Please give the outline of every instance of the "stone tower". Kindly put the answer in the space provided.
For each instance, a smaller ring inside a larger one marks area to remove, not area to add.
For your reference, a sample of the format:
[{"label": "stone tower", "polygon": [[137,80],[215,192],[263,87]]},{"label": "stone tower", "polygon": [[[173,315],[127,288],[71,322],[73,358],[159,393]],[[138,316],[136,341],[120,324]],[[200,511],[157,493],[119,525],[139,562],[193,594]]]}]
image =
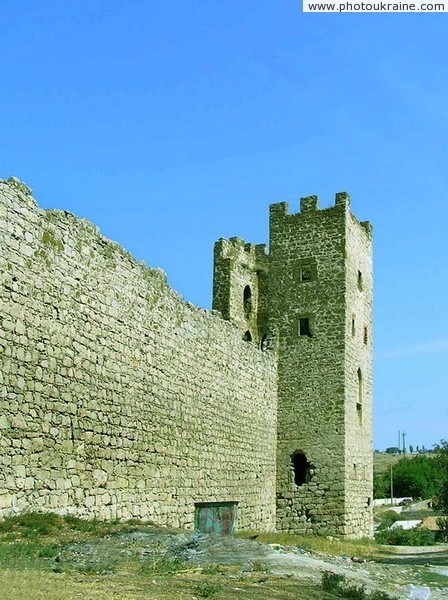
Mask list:
[{"label": "stone tower", "polygon": [[[372,484],[371,407],[372,385],[371,352],[372,312],[372,233],[370,223],[361,223],[351,214],[349,196],[340,192],[333,207],[319,211],[317,196],[301,199],[299,214],[289,214],[286,202],[270,206],[270,254],[234,238],[217,242],[215,249],[214,294],[213,307],[238,325],[248,340],[259,344],[262,350],[266,343],[275,339],[278,355],[277,486],[277,529],[291,532],[341,535],[355,537],[372,536]],[[254,299],[248,312],[246,302],[249,295]]]},{"label": "stone tower", "polygon": [[236,324],[240,329],[244,338],[255,343],[265,345],[267,338],[267,285],[268,257],[265,244],[256,245],[246,244],[240,238],[234,237],[229,240],[221,239],[215,244],[214,255],[213,301],[212,308],[221,312],[222,316]]}]

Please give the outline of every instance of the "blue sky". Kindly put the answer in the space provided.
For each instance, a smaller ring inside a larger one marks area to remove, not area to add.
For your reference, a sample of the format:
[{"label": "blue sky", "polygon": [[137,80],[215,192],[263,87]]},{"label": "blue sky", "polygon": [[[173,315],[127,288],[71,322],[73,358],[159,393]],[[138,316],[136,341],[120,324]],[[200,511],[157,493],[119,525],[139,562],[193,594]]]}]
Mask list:
[{"label": "blue sky", "polygon": [[149,265],[163,267],[171,285],[189,301],[208,308],[211,301],[212,249],[215,239],[236,235],[257,243],[268,241],[268,204],[287,200],[296,211],[299,197],[317,193],[322,207],[332,203],[336,191],[348,190],[356,216],[373,223],[375,238],[375,397],[374,444],[378,449],[397,444],[397,430],[406,430],[408,443],[427,447],[448,436],[447,224],[448,220],[448,84],[447,15],[438,14],[302,14],[299,0],[120,0],[3,0],[0,40],[0,177],[17,176],[29,185],[41,206],[65,209],[94,221],[106,236],[117,241]]}]

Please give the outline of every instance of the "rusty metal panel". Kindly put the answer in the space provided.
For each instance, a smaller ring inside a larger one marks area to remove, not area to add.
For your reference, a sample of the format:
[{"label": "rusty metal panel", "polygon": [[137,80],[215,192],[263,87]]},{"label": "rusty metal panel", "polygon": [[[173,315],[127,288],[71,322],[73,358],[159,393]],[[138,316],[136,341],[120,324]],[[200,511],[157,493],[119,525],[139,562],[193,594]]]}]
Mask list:
[{"label": "rusty metal panel", "polygon": [[235,532],[237,516],[237,502],[212,502],[208,503],[195,503],[195,529],[203,533],[211,533],[219,535],[229,535]]}]

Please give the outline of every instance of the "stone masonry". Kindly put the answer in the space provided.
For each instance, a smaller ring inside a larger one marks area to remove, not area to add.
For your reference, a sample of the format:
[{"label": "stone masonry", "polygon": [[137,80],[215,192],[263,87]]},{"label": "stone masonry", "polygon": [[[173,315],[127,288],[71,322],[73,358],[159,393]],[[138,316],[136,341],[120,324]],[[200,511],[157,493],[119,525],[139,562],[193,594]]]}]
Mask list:
[{"label": "stone masonry", "polygon": [[167,286],[164,272],[138,264],[124,249],[102,237],[94,226],[63,211],[40,211],[25,186],[15,181],[0,184],[0,515],[6,516],[23,511],[43,510],[104,519],[137,517],[170,526],[193,527],[195,502],[238,501],[238,528],[272,530],[275,524],[276,416],[276,365],[274,352],[261,352],[255,345],[244,343],[237,328],[217,315],[187,304]]},{"label": "stone masonry", "polygon": [[238,528],[338,535],[357,537],[372,535],[371,361],[372,303],[371,227],[352,216],[348,195],[336,194],[336,206],[320,211],[315,197],[302,198],[300,213],[288,214],[286,203],[271,205],[269,253],[264,245],[251,245],[238,238],[222,239],[215,244],[212,312],[187,304],[167,285],[164,272],[144,266],[116,244],[102,237],[93,225],[66,212],[39,209],[26,186],[13,178],[0,184],[0,517],[34,509],[104,519],[137,517],[165,525],[193,528],[196,504],[206,502],[237,502]]},{"label": "stone masonry", "polygon": [[[319,211],[317,196],[302,198],[299,214],[289,214],[286,202],[270,206],[270,246],[268,255],[264,246],[252,246],[237,238],[219,241],[215,246],[214,307],[238,326],[243,336],[259,344],[262,350],[276,349],[278,360],[277,465],[277,529],[299,533],[333,534],[354,537],[372,536],[373,532],[372,515],[372,414],[371,334],[372,328],[372,231],[369,222],[359,223],[351,213],[348,194],[336,194],[336,206]],[[246,297],[251,297],[250,306],[245,306]]]},{"label": "stone masonry", "polygon": [[371,228],[368,223],[359,223],[350,212],[349,196],[342,193],[336,195],[335,207],[318,211],[317,197],[302,198],[300,214],[288,215],[285,203],[271,206],[270,233],[270,323],[279,335],[277,492],[278,496],[277,527],[287,531],[323,533],[330,532],[353,537],[371,536],[373,532],[372,517],[371,363],[372,297]]}]

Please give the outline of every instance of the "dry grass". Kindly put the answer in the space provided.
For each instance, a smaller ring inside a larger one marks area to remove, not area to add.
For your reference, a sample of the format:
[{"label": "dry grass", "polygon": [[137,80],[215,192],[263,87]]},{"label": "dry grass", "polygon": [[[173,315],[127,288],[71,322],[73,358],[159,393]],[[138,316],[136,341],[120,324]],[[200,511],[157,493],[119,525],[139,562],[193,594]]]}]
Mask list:
[{"label": "dry grass", "polygon": [[[373,455],[373,467],[374,473],[379,473],[377,474],[388,472],[390,471],[390,467],[395,465],[397,462],[403,458],[403,454],[390,454],[375,452]],[[415,456],[414,454],[409,456]]]},{"label": "dry grass", "polygon": [[355,556],[362,558],[371,559],[384,557],[389,551],[377,545],[374,540],[369,539],[355,540],[347,540],[330,537],[326,537],[298,535],[283,533],[264,533],[257,535],[257,532],[240,532],[238,536],[244,538],[249,538],[255,536],[257,541],[270,544],[278,544],[285,547],[295,547],[314,552],[319,552],[335,556],[346,556],[350,557]]},{"label": "dry grass", "polygon": [[157,577],[152,579],[124,576],[77,576],[62,574],[27,572],[25,578],[23,572],[0,571],[2,600],[76,600],[80,599],[97,600],[183,600],[201,597],[197,595],[198,586],[202,581],[213,582],[220,586],[220,591],[210,596],[215,600],[234,600],[238,598],[250,600],[331,600],[335,597],[325,593],[320,589],[293,579],[270,576],[263,577],[250,574],[243,578],[229,579],[222,575],[215,576],[184,573],[169,577]]}]

